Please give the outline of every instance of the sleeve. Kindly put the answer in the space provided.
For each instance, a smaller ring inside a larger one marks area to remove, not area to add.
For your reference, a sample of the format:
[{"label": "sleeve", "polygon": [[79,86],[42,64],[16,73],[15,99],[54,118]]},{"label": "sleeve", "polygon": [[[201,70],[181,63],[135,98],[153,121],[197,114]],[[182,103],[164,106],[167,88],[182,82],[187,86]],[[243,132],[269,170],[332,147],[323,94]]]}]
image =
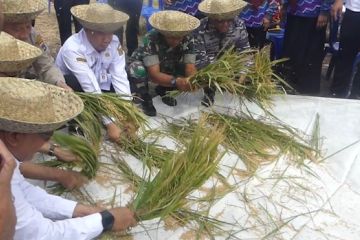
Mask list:
[{"label": "sleeve", "polygon": [[79,240],[92,239],[101,234],[103,229],[102,224],[102,219],[99,213],[79,218],[71,218],[76,204],[75,202],[64,199],[48,194],[43,190],[28,183],[20,173],[18,169],[16,169],[12,180],[12,191],[17,218],[16,229],[14,239],[17,240],[27,239],[32,240],[43,240],[47,239],[58,240],[66,240],[75,239]]},{"label": "sleeve", "polygon": [[269,20],[270,19],[275,15],[278,10],[279,5],[277,1],[278,0],[268,0],[267,3],[268,5],[265,12],[265,18],[266,16]]},{"label": "sleeve", "polygon": [[191,35],[187,37],[186,46],[184,53],[184,63],[187,64],[195,64],[196,62],[195,44],[195,40],[193,36]]},{"label": "sleeve", "polygon": [[246,27],[243,21],[239,18],[237,18],[236,21],[236,27],[239,35],[238,36],[235,42],[235,47],[238,52],[240,52],[249,48],[250,47],[248,39],[248,34],[246,30]]},{"label": "sleeve", "polygon": [[60,70],[56,66],[48,48],[40,34],[38,34],[34,31],[32,29],[31,36],[34,45],[38,47],[43,51],[42,55],[33,62],[32,66],[34,67],[35,71],[39,77],[40,80],[47,83],[55,85],[59,82],[65,82],[65,80]]},{"label": "sleeve", "polygon": [[320,12],[324,14],[329,14],[329,12],[331,8],[331,6],[334,2],[334,0],[323,0],[320,8]]},{"label": "sleeve", "polygon": [[[66,49],[62,54],[62,58],[63,62],[68,70],[72,72],[72,74],[76,77],[84,92],[97,93],[101,93],[101,89],[94,73],[92,69],[89,67],[87,62],[82,60],[87,58],[78,52],[73,51],[69,49]],[[76,59],[82,59],[81,61]]]},{"label": "sleeve", "polygon": [[114,55],[113,61],[110,65],[109,68],[109,72],[112,78],[112,83],[116,93],[120,94],[131,95],[130,87],[125,68],[125,55],[121,47],[121,45],[119,45],[119,47],[113,51],[113,55]]},{"label": "sleeve", "polygon": [[156,44],[153,38],[154,38],[154,32],[149,32],[144,38],[144,50],[143,55],[144,53],[143,62],[145,67],[147,67],[155,65],[160,64],[160,62],[159,58]]}]

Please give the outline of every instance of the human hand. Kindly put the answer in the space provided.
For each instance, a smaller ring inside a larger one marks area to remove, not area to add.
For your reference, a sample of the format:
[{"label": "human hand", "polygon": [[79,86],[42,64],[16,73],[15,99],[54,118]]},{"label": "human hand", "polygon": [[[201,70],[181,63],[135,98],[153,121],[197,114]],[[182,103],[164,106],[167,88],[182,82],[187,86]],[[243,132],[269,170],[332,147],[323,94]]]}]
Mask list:
[{"label": "human hand", "polygon": [[331,7],[331,13],[330,11],[332,19],[335,21],[339,20],[339,18],[340,18],[342,14],[343,4],[343,0],[336,0],[332,6]]},{"label": "human hand", "polygon": [[125,230],[136,225],[137,223],[136,219],[135,218],[135,213],[130,210],[130,209],[123,207],[117,207],[119,208],[114,208],[109,210],[109,212],[113,215],[115,219],[114,224],[112,228],[112,231],[120,231]]},{"label": "human hand", "polygon": [[177,79],[176,77],[176,86],[178,90],[183,91],[189,91],[193,90],[191,88],[190,82],[189,84],[189,79],[187,78],[182,77],[178,77]]},{"label": "human hand", "polygon": [[64,82],[62,81],[58,81],[56,84],[57,86],[65,89],[66,90],[73,92],[73,89]]},{"label": "human hand", "polygon": [[15,168],[16,167],[16,163],[12,154],[8,151],[6,147],[0,139],[0,183],[3,183],[10,184],[11,179]]},{"label": "human hand", "polygon": [[173,0],[165,0],[165,4],[168,5],[169,5],[173,4]]},{"label": "human hand", "polygon": [[117,142],[120,140],[121,135],[122,131],[120,129],[116,124],[112,122],[113,123],[111,123],[107,125],[106,126],[108,136],[110,140],[110,141]]},{"label": "human hand", "polygon": [[270,26],[271,22],[270,19],[269,19],[266,17],[264,17],[263,20],[263,25],[264,31],[268,31],[267,30]]},{"label": "human hand", "polygon": [[317,23],[316,27],[319,29],[320,28],[322,28],[326,26],[328,21],[328,16],[326,14],[322,14],[320,13],[319,17],[318,15]]},{"label": "human hand", "polygon": [[67,170],[61,170],[62,172],[58,175],[60,175],[59,179],[59,183],[64,187],[69,190],[71,190],[79,188],[85,184],[88,180],[87,178],[80,173],[78,172]]},{"label": "human hand", "polygon": [[[69,150],[61,147],[57,145],[55,145],[54,149],[54,153],[57,159],[61,161],[68,162],[78,161],[78,157],[73,153]],[[47,142],[43,144],[40,149],[40,152],[47,154],[49,153],[51,144],[50,142]]]}]

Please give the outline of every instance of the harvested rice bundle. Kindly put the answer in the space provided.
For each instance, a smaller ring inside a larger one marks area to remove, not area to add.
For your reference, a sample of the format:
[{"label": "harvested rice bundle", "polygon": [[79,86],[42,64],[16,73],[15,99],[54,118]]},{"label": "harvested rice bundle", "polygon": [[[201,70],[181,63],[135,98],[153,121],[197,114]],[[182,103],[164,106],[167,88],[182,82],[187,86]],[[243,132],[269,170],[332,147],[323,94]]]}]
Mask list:
[{"label": "harvested rice bundle", "polygon": [[273,72],[272,67],[283,60],[271,61],[268,54],[269,50],[267,47],[262,50],[257,51],[253,50],[250,50],[239,53],[232,49],[225,51],[223,55],[215,62],[198,71],[196,74],[189,78],[189,81],[193,89],[196,89],[204,87],[209,87],[217,90],[222,94],[226,92],[236,95],[249,101],[257,103],[260,106],[267,107],[271,105],[271,96],[275,94],[280,94],[285,92],[281,87],[280,83],[287,85],[282,79]]},{"label": "harvested rice bundle", "polygon": [[83,100],[84,104],[84,110],[75,120],[79,125],[85,136],[87,138],[93,143],[99,143],[101,138],[101,131],[102,125],[99,118],[106,117],[110,117],[114,119],[121,129],[126,129],[130,130],[131,134],[135,133],[137,128],[143,127],[146,122],[146,119],[142,112],[128,100],[123,99],[122,97],[117,94],[113,93],[94,94],[90,93],[79,93],[78,91],[77,95]]},{"label": "harvested rice bundle", "polygon": [[207,129],[205,120],[201,119],[190,140],[185,146],[184,150],[175,154],[172,159],[165,161],[157,174],[152,181],[145,181],[139,188],[139,190],[132,204],[132,208],[135,210],[137,215],[140,220],[146,220],[159,217],[163,218],[175,213],[175,211],[183,207],[186,203],[186,198],[191,192],[204,184],[206,180],[216,172],[219,162],[222,156],[218,151],[218,147],[221,143],[223,139],[223,131],[219,128]]},{"label": "harvested rice bundle", "polygon": [[94,147],[90,144],[83,138],[79,136],[75,136],[62,133],[58,132],[55,132],[52,139],[58,144],[66,149],[70,150],[77,158],[77,161],[71,162],[63,162],[56,160],[48,161],[44,162],[45,165],[55,167],[63,167],[71,169],[74,168],[80,168],[82,169],[81,173],[88,177],[90,179],[94,177],[99,166],[98,158],[99,149]]}]

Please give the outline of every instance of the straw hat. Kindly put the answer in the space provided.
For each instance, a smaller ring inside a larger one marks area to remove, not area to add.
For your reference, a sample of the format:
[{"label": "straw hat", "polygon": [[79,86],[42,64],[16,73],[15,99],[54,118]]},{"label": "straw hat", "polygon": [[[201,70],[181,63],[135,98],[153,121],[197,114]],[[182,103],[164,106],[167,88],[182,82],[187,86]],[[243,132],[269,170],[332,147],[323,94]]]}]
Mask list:
[{"label": "straw hat", "polygon": [[34,60],[42,54],[42,51],[38,48],[32,45],[22,41],[16,39],[10,35],[4,32],[0,32],[0,72],[7,72],[11,73],[14,72],[18,72],[28,67],[32,64]]},{"label": "straw hat", "polygon": [[202,13],[210,18],[220,20],[231,19],[237,16],[240,12],[247,4],[245,1],[239,0],[204,0],[199,4],[198,8]]},{"label": "straw hat", "polygon": [[47,1],[45,0],[3,0],[3,8],[4,20],[7,22],[23,22],[30,21],[36,18],[47,6]]},{"label": "straw hat", "polygon": [[94,3],[86,5],[78,5],[71,8],[71,12],[74,17],[78,20],[83,27],[91,30],[103,32],[110,32],[108,33],[114,32],[120,28],[128,21],[129,17],[128,15],[120,11],[113,9],[110,5],[101,3]]},{"label": "straw hat", "polygon": [[186,35],[190,33],[200,26],[200,21],[196,18],[188,14],[178,11],[168,10],[157,12],[152,14],[149,20],[150,25],[164,35],[168,36],[181,37]]},{"label": "straw hat", "polygon": [[53,131],[65,124],[66,122],[75,117],[82,111],[84,106],[82,100],[74,93],[55,86],[37,81],[18,78],[0,77],[0,130],[11,132],[24,133],[39,133]]}]

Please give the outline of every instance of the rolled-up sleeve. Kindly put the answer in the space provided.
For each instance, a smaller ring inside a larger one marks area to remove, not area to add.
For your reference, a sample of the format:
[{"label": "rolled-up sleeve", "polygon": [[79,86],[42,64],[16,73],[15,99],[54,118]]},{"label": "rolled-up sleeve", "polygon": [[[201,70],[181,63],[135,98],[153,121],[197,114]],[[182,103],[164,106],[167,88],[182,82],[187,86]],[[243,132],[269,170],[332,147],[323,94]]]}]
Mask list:
[{"label": "rolled-up sleeve", "polygon": [[62,53],[62,58],[63,62],[68,70],[76,77],[84,92],[97,93],[101,93],[101,89],[94,73],[92,69],[88,66],[87,62],[81,61],[76,60],[79,59],[86,59],[85,57],[78,53],[68,49]]}]

